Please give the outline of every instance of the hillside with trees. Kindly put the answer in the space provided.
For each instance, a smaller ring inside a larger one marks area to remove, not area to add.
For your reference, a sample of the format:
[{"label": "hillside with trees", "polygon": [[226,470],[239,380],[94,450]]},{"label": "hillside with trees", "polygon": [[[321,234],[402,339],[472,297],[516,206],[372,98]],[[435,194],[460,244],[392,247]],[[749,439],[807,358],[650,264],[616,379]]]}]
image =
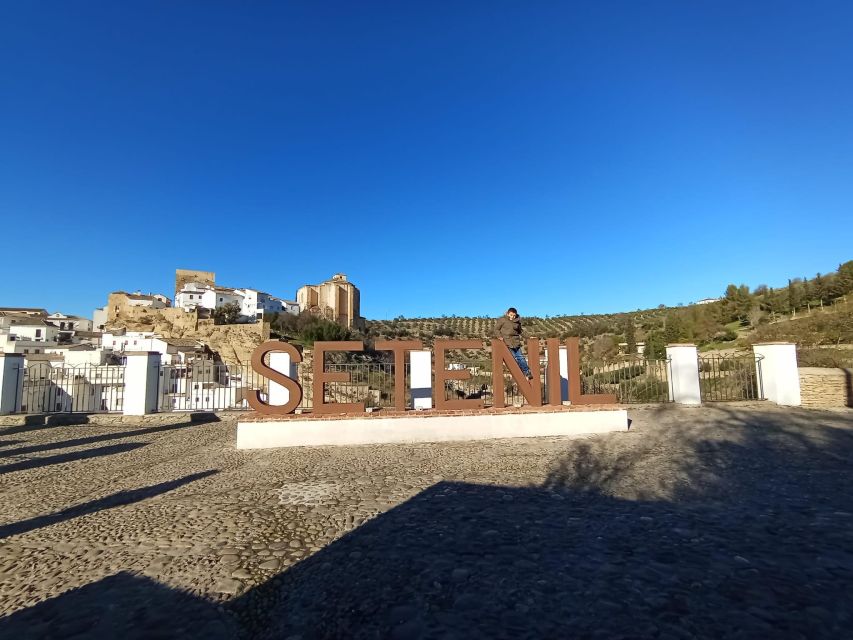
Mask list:
[{"label": "hillside with trees", "polygon": [[[752,288],[744,284],[727,286],[721,298],[715,302],[675,307],[664,307],[620,313],[591,315],[530,317],[524,319],[526,334],[542,338],[580,336],[588,357],[603,359],[621,352],[636,353],[638,342],[644,342],[647,356],[651,358],[663,357],[667,343],[693,342],[703,350],[747,348],[754,342],[776,340],[793,341],[805,346],[853,344],[853,315],[850,304],[853,300],[853,261],[847,261],[831,274],[817,274],[812,278],[791,278],[785,287],[773,288],[760,284]],[[406,318],[400,316],[391,320],[373,320],[368,322],[364,337],[370,340],[384,338],[419,338],[429,345],[437,338],[486,339],[491,337],[495,318],[446,316],[427,318]]]}]

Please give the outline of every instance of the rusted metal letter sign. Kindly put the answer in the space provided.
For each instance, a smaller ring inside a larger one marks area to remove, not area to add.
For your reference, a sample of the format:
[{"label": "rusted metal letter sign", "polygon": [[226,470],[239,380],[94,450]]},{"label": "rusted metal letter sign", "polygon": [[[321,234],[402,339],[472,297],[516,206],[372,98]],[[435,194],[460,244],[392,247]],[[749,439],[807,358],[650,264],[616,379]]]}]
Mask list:
[{"label": "rusted metal letter sign", "polygon": [[[506,368],[530,406],[542,406],[542,399],[539,358],[540,340],[532,337],[528,341],[528,359],[533,379],[527,379],[502,340],[491,340],[493,386],[495,407],[505,407],[503,370]],[[302,362],[301,354],[289,342],[269,341],[256,348],[251,360],[254,372],[288,389],[289,398],[286,404],[272,405],[262,399],[260,391],[250,393],[248,399],[250,406],[259,413],[273,415],[292,413],[302,400],[302,388],[298,381],[270,367],[266,358],[270,352],[283,352],[289,354],[293,363]],[[325,353],[329,351],[363,351],[363,343],[359,341],[337,341],[333,342],[314,342],[313,383],[314,412],[320,414],[336,413],[357,414],[365,412],[364,403],[333,403],[325,401],[325,384],[331,382],[350,382],[350,373],[326,371]],[[444,393],[445,381],[470,379],[471,373],[466,369],[446,369],[446,351],[485,349],[481,340],[435,340],[433,377],[435,381],[433,396],[435,409],[483,409],[483,398],[447,400]],[[616,404],[616,396],[608,394],[581,394],[579,339],[574,337],[566,340],[568,372],[568,396],[572,405],[603,404]],[[405,352],[423,349],[420,340],[387,340],[376,342],[375,349],[393,352],[395,364],[394,388],[395,410],[405,411]],[[561,405],[561,376],[558,368],[560,341],[553,337],[544,341],[549,363],[555,363],[547,368],[548,404]]]}]

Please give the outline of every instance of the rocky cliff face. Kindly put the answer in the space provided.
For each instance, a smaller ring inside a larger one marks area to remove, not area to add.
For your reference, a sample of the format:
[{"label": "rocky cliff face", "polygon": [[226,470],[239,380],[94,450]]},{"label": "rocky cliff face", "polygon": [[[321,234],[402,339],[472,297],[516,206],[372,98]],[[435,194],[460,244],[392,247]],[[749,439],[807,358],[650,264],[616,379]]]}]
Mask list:
[{"label": "rocky cliff face", "polygon": [[196,311],[186,312],[181,309],[172,308],[153,310],[140,307],[127,307],[117,310],[108,324],[107,329],[123,328],[129,331],[153,331],[167,338],[188,338],[202,341],[226,363],[248,363],[255,348],[270,337],[270,326],[268,322],[249,324],[215,325],[212,319],[201,319]]}]

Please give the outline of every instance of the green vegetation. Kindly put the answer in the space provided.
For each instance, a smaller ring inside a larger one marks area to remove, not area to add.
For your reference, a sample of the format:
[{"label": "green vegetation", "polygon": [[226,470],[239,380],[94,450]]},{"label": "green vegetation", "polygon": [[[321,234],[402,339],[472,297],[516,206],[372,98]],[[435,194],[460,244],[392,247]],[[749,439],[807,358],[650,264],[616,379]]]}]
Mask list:
[{"label": "green vegetation", "polygon": [[[761,284],[752,290],[746,285],[728,284],[722,298],[710,304],[666,307],[612,314],[568,316],[524,317],[525,334],[542,338],[580,336],[585,360],[600,361],[610,359],[618,353],[635,354],[637,342],[645,342],[645,352],[649,358],[662,358],[668,343],[693,342],[703,350],[747,347],[755,341],[787,340],[805,344],[826,344],[853,343],[853,318],[849,304],[853,301],[853,261],[847,261],[831,274],[818,274],[812,279],[792,278],[785,287],[774,289]],[[435,338],[491,339],[495,318],[481,317],[406,318],[399,316],[391,320],[368,321],[366,335],[371,338],[419,338],[429,347]]]},{"label": "green vegetation", "polygon": [[213,313],[214,324],[218,325],[229,324],[235,324],[239,322],[241,317],[241,308],[239,304],[235,302],[231,302],[215,309]]},{"label": "green vegetation", "polygon": [[285,313],[274,313],[269,318],[272,336],[307,346],[312,346],[315,341],[329,341],[354,339],[353,332],[334,322],[318,317],[306,312],[296,315]]}]

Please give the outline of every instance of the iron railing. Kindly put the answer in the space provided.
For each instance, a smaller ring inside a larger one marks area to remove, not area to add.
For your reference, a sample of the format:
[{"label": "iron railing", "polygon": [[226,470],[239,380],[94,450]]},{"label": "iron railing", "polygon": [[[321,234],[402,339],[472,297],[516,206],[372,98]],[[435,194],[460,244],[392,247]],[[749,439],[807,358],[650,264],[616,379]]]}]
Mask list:
[{"label": "iron railing", "polygon": [[98,413],[119,412],[123,411],[125,366],[116,364],[105,365],[87,364],[73,366],[57,365],[45,362],[40,362],[20,368],[19,375],[23,378],[22,383],[21,412],[26,414],[59,413]]},{"label": "iron railing", "polygon": [[698,361],[700,390],[702,402],[759,400],[764,398],[761,370],[761,362],[762,356],[734,354],[730,355],[708,354],[699,356]]},{"label": "iron railing", "polygon": [[[248,395],[255,390],[260,391],[262,400],[270,401],[270,382],[252,369],[249,364],[202,363],[161,366],[159,376],[158,407],[160,411],[198,411],[249,410]],[[669,360],[647,360],[638,355],[596,364],[584,364],[581,375],[583,393],[615,394],[619,403],[668,402]],[[337,403],[363,402],[366,407],[389,409],[395,407],[395,365],[388,363],[363,362],[359,363],[326,363],[326,372],[348,373],[349,381],[325,383],[325,401]],[[495,395],[491,361],[476,361],[450,357],[447,366],[449,370],[466,370],[471,374],[466,380],[447,380],[442,391],[446,400],[482,398],[485,406],[493,406]],[[313,368],[309,362],[296,365],[296,378],[302,387],[303,397],[296,410],[307,411],[313,409]],[[502,392],[507,406],[521,406],[527,402],[514,379],[504,370]],[[547,373],[548,361],[543,358],[540,362],[540,373],[542,401],[546,403],[549,394]],[[410,369],[407,362],[404,379],[405,407],[412,408]],[[561,396],[567,396],[567,380],[561,379]]]},{"label": "iron railing", "polygon": [[[159,411],[198,411],[249,410],[248,395],[256,390],[260,391],[262,400],[269,401],[270,381],[253,370],[249,364],[216,364],[202,363],[161,366],[159,374],[158,403]],[[395,406],[395,365],[386,363],[326,363],[325,372],[348,373],[348,382],[329,382],[325,384],[325,401],[339,403],[364,402],[366,407],[390,408]],[[296,366],[296,378],[302,387],[303,394],[297,410],[310,410],[313,406],[313,371],[310,365],[301,363]],[[411,408],[411,399],[409,391],[409,366],[407,363],[405,375],[406,406]]]},{"label": "iron railing", "polygon": [[620,404],[647,403],[665,403],[671,401],[669,390],[669,381],[671,377],[671,361],[667,359],[647,359],[640,355],[630,355],[596,363],[585,362],[581,367],[582,393],[587,394],[614,394]]},{"label": "iron railing", "polygon": [[[485,406],[493,406],[496,390],[494,389],[492,361],[478,361],[459,359],[453,360],[450,356],[446,367],[450,370],[467,370],[470,375],[468,379],[462,380],[449,380],[445,381],[443,393],[446,400],[472,399],[482,399]],[[520,406],[527,402],[514,380],[506,370],[503,374],[503,387],[501,391],[504,395],[506,406]],[[540,362],[540,378],[543,402],[547,395],[547,361],[543,359]],[[433,378],[433,386],[435,389],[435,382]]]}]

